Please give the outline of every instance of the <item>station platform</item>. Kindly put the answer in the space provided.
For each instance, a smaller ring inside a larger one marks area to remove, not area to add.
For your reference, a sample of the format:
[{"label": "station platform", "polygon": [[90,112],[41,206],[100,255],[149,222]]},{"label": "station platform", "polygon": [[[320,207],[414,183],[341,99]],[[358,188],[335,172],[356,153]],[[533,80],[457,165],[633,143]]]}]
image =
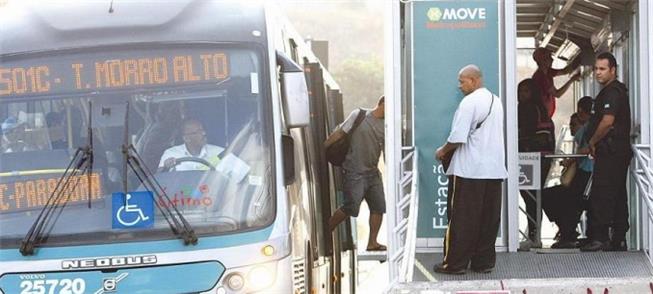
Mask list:
[{"label": "station platform", "polygon": [[461,291],[472,291],[464,293],[580,293],[653,293],[653,269],[644,252],[640,251],[618,252],[581,252],[577,249],[567,250],[558,250],[542,249],[538,251],[506,253],[497,253],[497,263],[494,271],[485,274],[469,271],[464,275],[447,275],[435,273],[432,269],[434,265],[441,262],[443,257],[442,253],[417,253],[413,281],[394,293],[457,293]]},{"label": "station platform", "polygon": [[374,251],[370,252],[370,251],[361,250],[357,252],[358,257],[356,258],[360,261],[376,261],[383,262],[387,261],[387,251]]}]

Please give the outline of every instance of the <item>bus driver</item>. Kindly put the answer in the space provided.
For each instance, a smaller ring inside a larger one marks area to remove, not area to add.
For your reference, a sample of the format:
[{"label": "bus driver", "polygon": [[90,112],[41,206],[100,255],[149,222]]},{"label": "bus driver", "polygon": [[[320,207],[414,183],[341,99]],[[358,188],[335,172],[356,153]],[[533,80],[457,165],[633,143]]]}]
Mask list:
[{"label": "bus driver", "polygon": [[[188,119],[183,122],[182,131],[182,136],[184,144],[179,145],[168,148],[162,155],[159,165],[158,172],[167,171],[173,169],[177,171],[202,170],[207,170],[217,165],[220,160],[219,156],[225,149],[215,145],[207,144],[206,139],[206,134],[201,123],[197,120],[193,119]],[[211,165],[210,167],[203,163],[192,161],[178,161],[179,159],[188,157],[202,159]]]}]

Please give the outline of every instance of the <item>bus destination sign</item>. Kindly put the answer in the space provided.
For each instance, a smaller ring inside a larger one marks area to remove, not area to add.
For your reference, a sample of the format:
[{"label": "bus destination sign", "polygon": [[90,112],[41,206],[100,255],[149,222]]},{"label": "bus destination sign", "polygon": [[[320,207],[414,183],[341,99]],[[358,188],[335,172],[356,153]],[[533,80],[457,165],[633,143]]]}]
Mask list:
[{"label": "bus destination sign", "polygon": [[[38,177],[21,178],[17,181],[0,181],[0,214],[22,211],[41,209],[48,201],[56,187],[59,178],[50,176],[36,176]],[[60,204],[67,202],[68,205],[87,203],[90,191],[90,195],[91,201],[97,201],[103,198],[101,187],[100,175],[93,172],[90,176],[90,190],[89,188],[89,179],[86,175],[74,176],[71,180],[71,184],[61,196],[60,200]]]},{"label": "bus destination sign", "polygon": [[13,97],[20,96],[92,92],[103,90],[114,90],[140,88],[160,86],[175,86],[188,84],[217,82],[227,79],[229,75],[229,57],[227,51],[189,50],[180,51],[151,51],[122,52],[110,54],[111,56],[87,53],[78,55],[28,59],[15,62],[9,61],[0,62],[0,97]]}]

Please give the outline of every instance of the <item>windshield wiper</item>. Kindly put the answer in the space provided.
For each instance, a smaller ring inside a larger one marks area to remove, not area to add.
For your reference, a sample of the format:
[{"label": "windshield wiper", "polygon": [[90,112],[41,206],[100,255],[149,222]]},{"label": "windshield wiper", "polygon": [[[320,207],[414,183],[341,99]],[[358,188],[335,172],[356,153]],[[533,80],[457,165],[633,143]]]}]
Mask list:
[{"label": "windshield wiper", "polygon": [[[76,182],[74,183],[73,187],[77,186],[81,178],[76,176],[86,173],[90,166],[90,158],[93,152],[87,147],[77,149],[72,159],[61,178],[59,179],[55,188],[50,195],[45,205],[33,223],[30,229],[21,242],[20,251],[23,256],[34,255],[34,248],[40,243],[45,243],[47,240],[47,234],[42,236],[45,228],[47,232],[51,231],[61,212],[67,204],[70,193],[67,192],[71,186],[72,179],[76,178]],[[50,221],[57,210],[58,210],[57,216],[54,221]],[[90,192],[88,197],[91,197]],[[89,188],[91,184],[89,181]],[[65,199],[61,199],[65,196]]]},{"label": "windshield wiper", "polygon": [[152,191],[153,201],[161,212],[174,234],[182,238],[185,245],[196,245],[198,241],[196,234],[189,222],[185,218],[182,213],[178,210],[176,205],[162,205],[159,203],[173,203],[165,191],[144,163],[135,149],[132,144],[123,146],[123,153],[125,157],[125,161],[132,171],[137,177],[141,184],[143,184],[147,191]]},{"label": "windshield wiper", "polygon": [[[87,175],[88,187],[88,207],[91,208],[91,196],[92,186],[91,176],[93,169],[93,151],[92,128],[91,122],[92,116],[91,107],[93,106],[89,100],[88,145],[83,148],[77,148],[75,153],[65,170],[44,206],[21,242],[20,249],[22,256],[33,255],[35,247],[39,244],[47,242],[48,237],[60,215],[67,204],[70,197],[71,180],[76,179],[72,187],[76,187],[82,177],[77,175]],[[56,215],[54,219],[52,217]]]},{"label": "windshield wiper", "polygon": [[122,147],[123,159],[123,185],[124,193],[128,192],[128,166],[144,186],[146,190],[152,192],[153,201],[162,214],[174,234],[183,239],[185,245],[197,245],[198,239],[192,227],[175,205],[171,205],[172,209],[167,205],[163,205],[160,203],[172,203],[171,199],[146,165],[132,144],[129,143],[128,131],[129,113],[129,102],[126,103],[124,143]]}]

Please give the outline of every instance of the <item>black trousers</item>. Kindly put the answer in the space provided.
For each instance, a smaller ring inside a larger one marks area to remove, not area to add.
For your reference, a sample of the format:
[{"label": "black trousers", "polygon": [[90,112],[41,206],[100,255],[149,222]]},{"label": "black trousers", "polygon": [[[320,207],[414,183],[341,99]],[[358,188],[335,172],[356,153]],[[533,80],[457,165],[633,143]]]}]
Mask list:
[{"label": "black trousers", "polygon": [[544,211],[552,222],[553,221],[558,225],[561,235],[562,240],[566,240],[570,241],[575,240],[577,235],[576,228],[583,210],[587,208],[585,203],[584,205],[583,194],[586,186],[591,174],[582,170],[578,169],[569,187],[561,186],[556,186],[542,190],[542,206]]},{"label": "black trousers", "polygon": [[445,238],[443,266],[448,269],[456,270],[461,269],[466,269],[471,261],[471,267],[475,269],[494,267],[496,258],[495,243],[500,224],[501,208],[501,186],[502,180],[488,179],[470,179],[458,177],[453,177],[449,198],[448,213],[449,222]]},{"label": "black trousers", "polygon": [[610,240],[609,232],[609,228],[612,227],[613,231],[612,241],[619,242],[625,240],[625,235],[629,228],[629,212],[627,201],[628,196],[627,192],[626,183],[628,168],[632,157],[631,153],[600,156],[596,156],[595,161],[593,179],[589,202],[592,239],[604,242]]}]

